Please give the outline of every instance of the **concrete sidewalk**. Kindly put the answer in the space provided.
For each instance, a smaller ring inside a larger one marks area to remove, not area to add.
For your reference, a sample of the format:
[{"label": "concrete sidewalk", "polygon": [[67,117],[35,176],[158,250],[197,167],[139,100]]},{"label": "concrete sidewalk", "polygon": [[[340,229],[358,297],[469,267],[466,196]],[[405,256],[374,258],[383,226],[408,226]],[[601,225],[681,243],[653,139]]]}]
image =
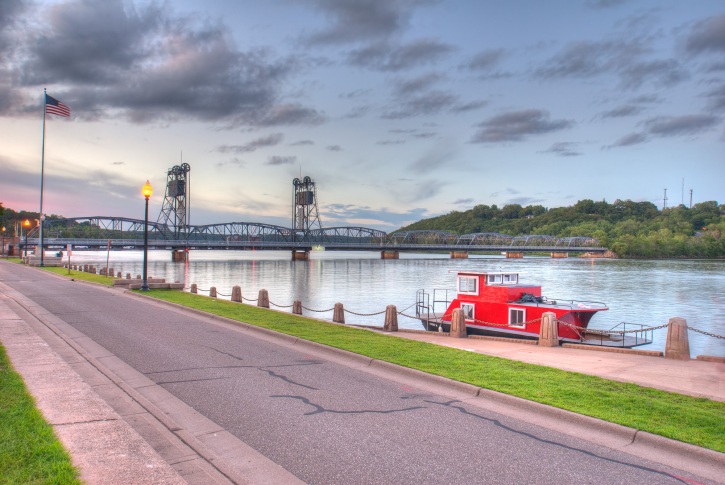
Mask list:
[{"label": "concrete sidewalk", "polygon": [[524,343],[483,337],[453,338],[432,332],[412,331],[400,331],[391,335],[504,358],[602,377],[607,379],[632,383],[661,390],[720,401],[725,401],[725,362],[713,362],[702,360],[681,361],[646,355],[639,355],[634,352],[609,352],[596,349],[586,349],[566,347],[540,347],[532,343]]}]

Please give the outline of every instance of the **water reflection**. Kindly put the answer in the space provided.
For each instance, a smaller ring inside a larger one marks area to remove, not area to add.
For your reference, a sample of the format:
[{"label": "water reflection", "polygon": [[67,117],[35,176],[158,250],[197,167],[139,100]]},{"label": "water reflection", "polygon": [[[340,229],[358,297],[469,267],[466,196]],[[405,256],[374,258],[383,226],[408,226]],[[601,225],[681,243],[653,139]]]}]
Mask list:
[{"label": "water reflection", "polygon": [[[543,294],[552,298],[598,301],[606,302],[610,310],[596,315],[590,324],[594,328],[608,329],[623,321],[657,326],[666,323],[671,316],[684,317],[690,326],[720,335],[725,333],[725,261],[642,261],[530,258],[508,260],[500,257],[472,257],[467,260],[450,260],[447,255],[413,254],[403,253],[400,260],[381,260],[379,252],[313,252],[310,261],[291,261],[288,251],[191,251],[189,262],[173,264],[168,251],[149,251],[149,274],[172,281],[182,281],[188,287],[193,282],[205,290],[215,285],[220,293],[230,296],[232,286],[240,284],[245,298],[257,298],[259,289],[267,289],[271,301],[279,305],[289,305],[297,298],[308,308],[326,309],[341,301],[346,309],[361,313],[382,312],[389,303],[401,310],[413,304],[417,289],[455,288],[454,275],[448,271],[463,269],[476,271],[495,270],[519,271],[523,283],[541,284]],[[124,273],[141,274],[142,251],[117,251],[110,254],[110,266]],[[691,355],[725,355],[725,342],[690,331]],[[105,267],[106,252],[74,251],[73,264],[91,263]],[[382,325],[385,316],[359,317],[347,315],[348,322]],[[663,350],[666,337],[665,329],[655,332],[653,344],[644,348]],[[418,321],[401,317],[400,327],[420,328]],[[316,314],[312,316],[331,319],[331,314]]]}]

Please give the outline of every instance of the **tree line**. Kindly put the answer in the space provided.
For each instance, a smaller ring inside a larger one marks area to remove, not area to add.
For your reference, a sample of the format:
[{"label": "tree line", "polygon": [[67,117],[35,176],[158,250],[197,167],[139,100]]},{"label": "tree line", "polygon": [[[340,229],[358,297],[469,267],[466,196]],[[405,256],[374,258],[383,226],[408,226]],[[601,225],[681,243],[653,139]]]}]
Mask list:
[{"label": "tree line", "polygon": [[725,206],[719,205],[717,201],[709,201],[696,204],[689,208],[684,205],[659,210],[653,203],[616,200],[613,204],[584,199],[571,206],[548,209],[540,205],[522,206],[518,204],[509,204],[500,208],[495,205],[478,205],[468,211],[453,211],[448,214],[419,221],[398,230],[442,230],[459,234],[482,233],[501,233],[513,236],[526,235],[548,235],[558,237],[588,236],[594,238],[621,258],[675,258],[712,259],[725,258]]}]

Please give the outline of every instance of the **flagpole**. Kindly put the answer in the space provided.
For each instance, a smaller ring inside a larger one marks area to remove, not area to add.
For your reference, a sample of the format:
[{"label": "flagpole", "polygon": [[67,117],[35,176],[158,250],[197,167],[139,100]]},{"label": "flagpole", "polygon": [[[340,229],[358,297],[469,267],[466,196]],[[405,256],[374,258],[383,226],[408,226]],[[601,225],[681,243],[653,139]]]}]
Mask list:
[{"label": "flagpole", "polygon": [[47,95],[46,88],[44,88],[43,105],[43,112],[42,144],[41,165],[40,194],[39,234],[40,246],[40,267],[44,266],[43,236],[43,200],[44,178],[44,155],[45,135],[46,115]]}]

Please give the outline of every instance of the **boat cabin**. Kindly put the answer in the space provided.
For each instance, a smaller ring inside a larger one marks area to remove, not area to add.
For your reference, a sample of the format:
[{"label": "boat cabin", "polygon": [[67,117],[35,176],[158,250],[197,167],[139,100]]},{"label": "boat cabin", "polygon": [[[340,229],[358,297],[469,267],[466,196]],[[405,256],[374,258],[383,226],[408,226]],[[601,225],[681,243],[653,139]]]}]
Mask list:
[{"label": "boat cabin", "polygon": [[524,300],[535,301],[541,297],[541,286],[519,284],[519,273],[513,272],[479,272],[457,271],[457,300],[466,317],[466,320],[480,320],[499,323],[506,323],[513,327],[522,327],[527,320],[526,304],[511,306],[507,304]]}]

